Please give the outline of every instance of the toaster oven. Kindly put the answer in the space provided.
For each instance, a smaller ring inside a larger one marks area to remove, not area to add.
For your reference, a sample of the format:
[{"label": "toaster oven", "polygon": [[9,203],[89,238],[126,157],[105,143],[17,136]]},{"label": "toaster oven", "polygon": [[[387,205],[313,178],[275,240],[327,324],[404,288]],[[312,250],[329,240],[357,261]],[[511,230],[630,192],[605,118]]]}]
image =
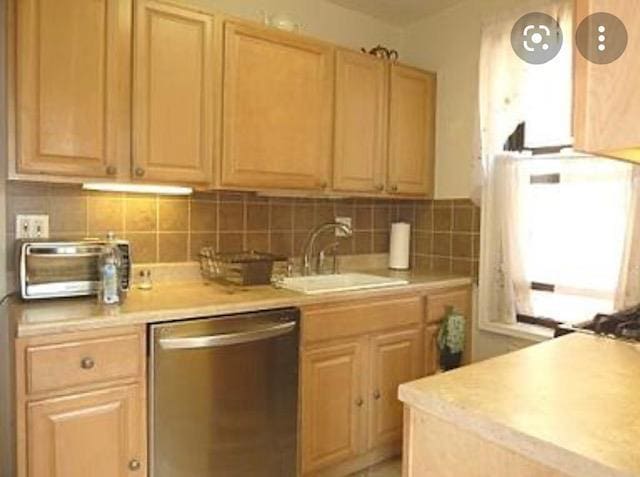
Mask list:
[{"label": "toaster oven", "polygon": [[120,286],[122,291],[129,291],[132,266],[130,244],[125,240],[87,240],[76,241],[18,241],[18,266],[19,288],[22,298],[26,300],[84,296],[97,294],[100,286],[100,261],[107,248],[114,247],[118,250]]}]

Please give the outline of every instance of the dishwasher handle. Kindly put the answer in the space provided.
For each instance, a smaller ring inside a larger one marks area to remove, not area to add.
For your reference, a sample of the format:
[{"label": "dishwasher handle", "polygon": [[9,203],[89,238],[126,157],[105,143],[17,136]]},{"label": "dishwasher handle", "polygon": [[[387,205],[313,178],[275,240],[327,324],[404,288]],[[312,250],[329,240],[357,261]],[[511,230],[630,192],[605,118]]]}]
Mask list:
[{"label": "dishwasher handle", "polygon": [[166,350],[183,350],[209,348],[220,347],[248,343],[267,339],[287,334],[291,332],[295,329],[297,323],[292,321],[267,327],[244,332],[240,332],[205,336],[178,338],[163,338],[158,340],[160,347]]}]

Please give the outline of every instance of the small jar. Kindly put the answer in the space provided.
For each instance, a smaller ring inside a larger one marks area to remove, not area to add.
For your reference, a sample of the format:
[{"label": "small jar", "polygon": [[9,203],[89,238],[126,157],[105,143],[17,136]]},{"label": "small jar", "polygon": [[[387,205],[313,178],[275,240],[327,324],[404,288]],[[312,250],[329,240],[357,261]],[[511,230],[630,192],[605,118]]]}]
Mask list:
[{"label": "small jar", "polygon": [[141,290],[151,290],[153,286],[152,280],[151,277],[151,272],[149,269],[145,269],[140,271],[139,275],[139,279],[138,288]]}]

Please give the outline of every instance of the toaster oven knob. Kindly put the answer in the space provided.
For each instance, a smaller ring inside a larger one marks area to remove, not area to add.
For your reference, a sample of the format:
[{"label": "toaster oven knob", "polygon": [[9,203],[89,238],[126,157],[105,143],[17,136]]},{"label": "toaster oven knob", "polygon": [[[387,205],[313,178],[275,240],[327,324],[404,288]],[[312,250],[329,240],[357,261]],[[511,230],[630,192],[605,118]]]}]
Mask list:
[{"label": "toaster oven knob", "polygon": [[94,360],[90,357],[86,357],[81,360],[81,365],[82,369],[88,370],[93,368],[95,364]]},{"label": "toaster oven knob", "polygon": [[135,471],[140,470],[141,466],[141,462],[136,459],[132,459],[129,463],[129,468],[131,471]]}]

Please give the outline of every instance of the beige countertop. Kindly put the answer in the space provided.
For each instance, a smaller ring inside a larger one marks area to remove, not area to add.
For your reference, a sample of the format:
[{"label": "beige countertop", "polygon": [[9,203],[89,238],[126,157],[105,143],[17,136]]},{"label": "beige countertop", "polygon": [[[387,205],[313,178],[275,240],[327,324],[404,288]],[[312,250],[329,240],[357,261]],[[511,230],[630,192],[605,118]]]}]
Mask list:
[{"label": "beige countertop", "polygon": [[457,370],[402,385],[399,392],[401,400],[407,404],[475,433],[490,441],[573,476],[584,477],[640,476],[640,345],[597,336],[575,333],[570,335]]},{"label": "beige countertop", "polygon": [[99,306],[95,298],[80,298],[26,302],[14,298],[10,306],[10,313],[16,336],[21,337],[157,322],[213,316],[286,307],[298,307],[313,304],[377,297],[401,293],[422,292],[432,289],[469,285],[472,279],[460,275],[432,272],[421,273],[393,272],[386,270],[368,270],[367,273],[404,278],[410,281],[408,285],[366,290],[315,295],[306,295],[269,286],[245,287],[225,286],[200,280],[157,283],[151,291],[132,290],[123,304],[118,306]]}]

